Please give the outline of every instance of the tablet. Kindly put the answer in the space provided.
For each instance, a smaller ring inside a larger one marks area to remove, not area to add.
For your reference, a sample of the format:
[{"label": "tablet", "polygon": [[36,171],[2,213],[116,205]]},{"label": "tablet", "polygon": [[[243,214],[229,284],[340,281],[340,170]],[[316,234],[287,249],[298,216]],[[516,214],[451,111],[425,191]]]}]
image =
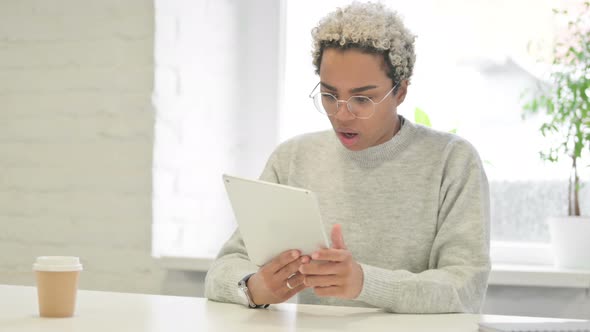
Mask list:
[{"label": "tablet", "polygon": [[287,250],[294,249],[300,250],[303,255],[308,255],[321,248],[329,248],[315,194],[308,190],[279,184],[232,176],[224,174],[223,179],[229,199],[250,259],[255,265],[262,266],[281,253]]}]

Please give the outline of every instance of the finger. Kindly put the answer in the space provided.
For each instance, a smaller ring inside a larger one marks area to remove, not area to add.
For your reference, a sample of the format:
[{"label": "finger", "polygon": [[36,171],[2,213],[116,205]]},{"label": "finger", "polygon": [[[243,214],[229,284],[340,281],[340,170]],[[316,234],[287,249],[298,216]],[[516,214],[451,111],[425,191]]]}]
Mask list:
[{"label": "finger", "polygon": [[342,279],[340,276],[334,275],[322,276],[324,275],[304,275],[304,284],[308,287],[317,287],[340,286],[342,283]]},{"label": "finger", "polygon": [[339,286],[329,286],[327,287],[314,287],[313,290],[316,295],[322,297],[342,297],[343,292],[343,288]]},{"label": "finger", "polygon": [[299,266],[299,272],[305,275],[330,275],[339,274],[343,271],[342,265],[337,262],[321,261],[316,261],[315,263],[309,264],[303,264]]},{"label": "finger", "polygon": [[285,266],[275,273],[275,274],[276,279],[283,281],[290,277],[292,275],[298,272],[299,268],[303,263],[305,256],[304,256],[297,259],[296,259]]},{"label": "finger", "polygon": [[289,250],[280,254],[273,259],[262,268],[273,274],[277,273],[283,267],[292,262],[300,257],[300,254],[298,250]]},{"label": "finger", "polygon": [[350,256],[350,252],[348,250],[344,249],[324,248],[326,249],[321,249],[313,253],[311,257],[315,260],[322,260],[333,261],[338,262],[347,260]]},{"label": "finger", "polygon": [[335,224],[332,229],[331,236],[332,244],[332,248],[339,249],[346,249],[346,246],[344,242],[341,225],[339,224]]},{"label": "finger", "polygon": [[305,288],[304,279],[305,277],[301,274],[300,273],[296,273],[285,281],[285,287],[286,285],[288,290],[289,288],[287,282],[291,287],[292,288],[296,288],[303,285]]},{"label": "finger", "polygon": [[287,290],[289,291],[284,295],[284,301],[285,301],[292,297],[303,290],[307,288],[302,282],[300,285],[291,290]]}]

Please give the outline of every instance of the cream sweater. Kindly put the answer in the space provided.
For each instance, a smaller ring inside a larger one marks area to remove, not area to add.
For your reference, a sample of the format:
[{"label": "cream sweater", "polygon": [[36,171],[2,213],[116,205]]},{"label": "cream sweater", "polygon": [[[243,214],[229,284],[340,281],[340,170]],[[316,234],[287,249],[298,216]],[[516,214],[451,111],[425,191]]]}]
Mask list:
[{"label": "cream sweater", "polygon": [[[364,271],[364,286],[356,300],[317,297],[310,288],[299,294],[298,303],[379,307],[391,312],[416,313],[479,312],[485,295],[490,268],[489,247],[489,190],[486,176],[476,150],[465,140],[455,135],[439,132],[414,124],[400,117],[402,124],[400,131],[388,142],[357,152],[346,150],[332,131],[306,134],[283,143],[272,154],[261,176],[263,180],[309,189],[317,194],[326,233],[330,234],[333,223],[341,223],[346,245]],[[238,229],[237,230],[227,242],[206,276],[205,296],[213,300],[244,303],[238,293],[237,282],[246,275],[258,269],[249,259]]]}]

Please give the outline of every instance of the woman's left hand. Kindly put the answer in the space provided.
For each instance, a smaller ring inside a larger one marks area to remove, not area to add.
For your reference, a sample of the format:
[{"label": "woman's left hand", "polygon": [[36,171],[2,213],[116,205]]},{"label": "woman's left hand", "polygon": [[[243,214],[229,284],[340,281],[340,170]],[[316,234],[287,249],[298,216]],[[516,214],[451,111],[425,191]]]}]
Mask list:
[{"label": "woman's left hand", "polygon": [[363,271],[361,266],[353,258],[351,252],[347,250],[342,234],[341,225],[334,225],[331,233],[332,247],[318,250],[311,255],[312,262],[300,266],[299,272],[304,275],[304,285],[313,289],[315,294],[321,297],[335,297],[347,299],[355,299],[361,292],[363,285]]}]

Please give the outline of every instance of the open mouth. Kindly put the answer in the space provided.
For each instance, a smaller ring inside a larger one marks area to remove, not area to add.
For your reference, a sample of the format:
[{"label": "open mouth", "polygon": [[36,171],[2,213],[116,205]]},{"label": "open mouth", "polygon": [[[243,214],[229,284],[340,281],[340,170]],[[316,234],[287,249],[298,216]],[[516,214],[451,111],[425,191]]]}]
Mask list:
[{"label": "open mouth", "polygon": [[351,147],[357,144],[359,140],[359,133],[354,132],[350,131],[336,131],[338,132],[338,136],[343,145],[350,148]]}]

